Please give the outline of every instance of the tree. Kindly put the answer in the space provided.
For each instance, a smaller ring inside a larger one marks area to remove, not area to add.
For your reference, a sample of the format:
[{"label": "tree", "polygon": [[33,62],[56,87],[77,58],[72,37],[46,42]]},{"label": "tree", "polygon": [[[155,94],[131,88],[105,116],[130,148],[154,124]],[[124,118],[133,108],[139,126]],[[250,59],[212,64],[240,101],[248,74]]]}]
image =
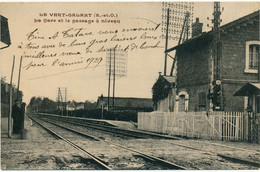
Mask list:
[{"label": "tree", "polygon": [[35,112],[35,103],[36,97],[32,97],[30,100],[30,102],[27,107],[27,110],[30,112]]},{"label": "tree", "polygon": [[84,104],[84,109],[87,109],[91,110],[92,109],[96,109],[96,102],[92,103],[90,101],[86,100]]},{"label": "tree", "polygon": [[[8,116],[9,110],[9,105],[10,101],[9,103],[10,97],[10,83],[9,85],[6,81],[6,77],[1,77],[1,115],[4,116]],[[12,85],[12,100],[14,104],[15,99],[16,101],[17,95],[17,91],[18,91],[16,87],[15,89],[15,85]],[[22,91],[19,91],[19,95],[18,95],[21,99],[23,96],[23,95]]]},{"label": "tree", "polygon": [[30,112],[40,112],[44,113],[49,112],[47,113],[52,113],[57,110],[57,102],[55,102],[46,97],[40,98],[42,97],[32,97],[30,100],[30,102],[28,106],[27,105],[27,110]]},{"label": "tree", "polygon": [[[10,83],[9,85],[6,81],[6,77],[1,77],[1,103],[8,104],[9,104],[10,88]],[[16,85],[12,85],[12,90],[13,92],[12,97],[13,103],[17,98],[17,91],[18,91],[16,87],[14,86]],[[23,92],[21,91],[18,92],[18,97],[22,99],[23,95]]]}]

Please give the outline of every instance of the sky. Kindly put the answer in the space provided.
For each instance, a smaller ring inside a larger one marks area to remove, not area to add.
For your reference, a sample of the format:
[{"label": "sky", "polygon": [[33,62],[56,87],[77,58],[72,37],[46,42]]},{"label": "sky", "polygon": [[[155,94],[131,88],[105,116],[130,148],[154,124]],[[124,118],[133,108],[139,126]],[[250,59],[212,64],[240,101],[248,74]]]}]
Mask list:
[{"label": "sky", "polygon": [[[158,73],[163,71],[164,63],[164,58],[165,40],[160,39],[161,31],[161,2],[73,2],[38,2],[34,3],[26,2],[5,2],[0,4],[0,14],[9,19],[8,20],[10,35],[12,44],[7,48],[0,50],[1,60],[1,76],[6,78],[7,82],[10,82],[11,69],[14,55],[15,57],[15,64],[13,80],[13,84],[17,85],[20,59],[22,57],[22,64],[20,88],[24,94],[23,101],[28,103],[33,96],[47,97],[55,101],[58,94],[58,87],[67,88],[68,100],[84,101],[88,100],[94,102],[102,94],[107,97],[108,91],[108,77],[106,74],[106,60],[107,54],[104,50],[116,47],[122,49],[127,50],[127,76],[123,77],[116,77],[115,86],[115,97],[129,97],[152,98],[152,87],[159,75]],[[221,17],[222,21],[221,25],[225,24],[260,9],[260,3],[256,1],[254,2],[233,2],[221,2],[221,7],[224,7]],[[203,31],[209,31],[207,24],[211,24],[207,17],[212,18],[213,6],[213,2],[194,2],[194,21],[197,16],[203,24]],[[169,40],[169,47],[175,46],[178,42]],[[168,64],[167,75],[170,71],[171,59],[169,59]],[[110,94],[112,96],[112,88]]]}]

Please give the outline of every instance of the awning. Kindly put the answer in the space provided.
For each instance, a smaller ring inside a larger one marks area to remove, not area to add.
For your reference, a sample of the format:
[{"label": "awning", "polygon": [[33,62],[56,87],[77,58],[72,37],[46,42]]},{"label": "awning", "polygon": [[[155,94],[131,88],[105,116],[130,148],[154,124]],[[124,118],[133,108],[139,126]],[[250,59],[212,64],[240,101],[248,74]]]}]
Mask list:
[{"label": "awning", "polygon": [[260,83],[248,83],[246,84],[235,93],[234,96],[247,96],[251,95],[260,94]]}]

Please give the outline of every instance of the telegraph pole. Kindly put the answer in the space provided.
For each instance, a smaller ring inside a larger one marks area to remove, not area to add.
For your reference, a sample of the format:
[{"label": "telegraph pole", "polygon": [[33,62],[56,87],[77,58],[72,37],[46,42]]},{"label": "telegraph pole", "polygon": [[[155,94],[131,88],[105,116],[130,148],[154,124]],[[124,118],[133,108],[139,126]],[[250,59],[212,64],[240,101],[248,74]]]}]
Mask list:
[{"label": "telegraph pole", "polygon": [[[178,45],[179,45],[185,41],[188,40],[189,28],[189,22],[188,24],[190,14],[188,11],[185,16],[185,17],[182,28],[178,43]],[[175,52],[175,55],[173,59],[173,62],[170,73],[170,76],[173,76],[173,73],[176,61],[177,61],[177,56]],[[184,37],[183,35],[184,33]],[[185,36],[186,34],[186,38]]]},{"label": "telegraph pole", "polygon": [[15,60],[15,56],[13,56],[13,62],[11,74],[10,84],[9,91],[10,93],[9,102],[10,100],[9,105],[9,109],[8,124],[8,136],[9,138],[12,137],[12,128],[11,130],[12,124],[12,81],[14,68]]},{"label": "telegraph pole", "polygon": [[114,51],[114,67],[113,80],[113,109],[114,109],[115,95],[115,70],[116,72],[115,67],[115,59],[116,61],[115,52],[115,48]]},{"label": "telegraph pole", "polygon": [[[61,114],[63,117],[63,112],[65,108],[64,107],[65,105],[64,104],[65,102],[63,101],[62,94],[62,89],[64,94],[64,88],[61,89],[61,87],[58,87],[58,110],[60,110],[60,105],[61,107],[62,114]],[[67,88],[65,88],[65,95],[64,96],[66,102],[67,95]]]},{"label": "telegraph pole", "polygon": [[212,47],[214,69],[213,82],[213,95],[214,103],[213,101],[214,106],[214,110],[222,110],[224,109],[223,98],[223,87],[221,83],[220,72],[220,65],[221,51],[220,32],[220,24],[221,20],[220,17],[221,13],[220,8],[220,2],[214,2],[214,10],[213,15],[214,17],[212,21],[213,23],[213,35],[214,33]]},{"label": "telegraph pole", "polygon": [[165,50],[165,56],[164,71],[164,76],[166,76],[167,68],[167,52],[166,51],[168,47],[168,34],[169,20],[169,14],[170,10],[168,7],[167,12],[167,20],[166,35]]},{"label": "telegraph pole", "polygon": [[108,106],[107,110],[109,110],[109,106],[110,92],[110,87],[111,73],[111,48],[110,51],[110,55],[109,59],[110,57],[109,64],[109,77],[108,90],[108,100],[107,104]]},{"label": "telegraph pole", "polygon": [[20,62],[19,71],[18,80],[17,93],[17,100],[19,98],[19,94],[20,80],[21,71],[22,61],[22,57],[21,55]]},{"label": "telegraph pole", "polygon": [[58,105],[57,107],[58,111],[60,110],[60,96],[59,87],[58,89],[58,94],[57,99],[58,103],[57,101]]},{"label": "telegraph pole", "polygon": [[220,72],[220,63],[219,65],[220,59],[220,50],[219,52],[220,44],[220,34],[219,30],[220,24],[220,14],[221,16],[220,7],[220,2],[214,2],[214,11],[213,15],[214,17],[213,21],[214,27],[213,25],[214,36],[213,45],[214,69],[214,76],[215,80],[219,80],[220,78],[219,74]]},{"label": "telegraph pole", "polygon": [[[260,54],[258,50],[258,82],[260,82]],[[260,12],[259,11],[259,13],[260,13]]]},{"label": "telegraph pole", "polygon": [[65,87],[65,104],[66,116],[68,116],[67,103],[67,87]]}]

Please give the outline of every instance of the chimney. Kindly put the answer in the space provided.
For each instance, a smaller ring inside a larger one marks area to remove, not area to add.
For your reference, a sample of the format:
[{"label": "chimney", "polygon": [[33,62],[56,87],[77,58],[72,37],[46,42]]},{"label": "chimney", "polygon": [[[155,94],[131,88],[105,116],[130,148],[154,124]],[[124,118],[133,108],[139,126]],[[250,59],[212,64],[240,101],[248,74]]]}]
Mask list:
[{"label": "chimney", "polygon": [[194,37],[200,35],[202,32],[203,23],[201,23],[199,22],[199,18],[196,18],[196,22],[192,24],[192,37]]}]

